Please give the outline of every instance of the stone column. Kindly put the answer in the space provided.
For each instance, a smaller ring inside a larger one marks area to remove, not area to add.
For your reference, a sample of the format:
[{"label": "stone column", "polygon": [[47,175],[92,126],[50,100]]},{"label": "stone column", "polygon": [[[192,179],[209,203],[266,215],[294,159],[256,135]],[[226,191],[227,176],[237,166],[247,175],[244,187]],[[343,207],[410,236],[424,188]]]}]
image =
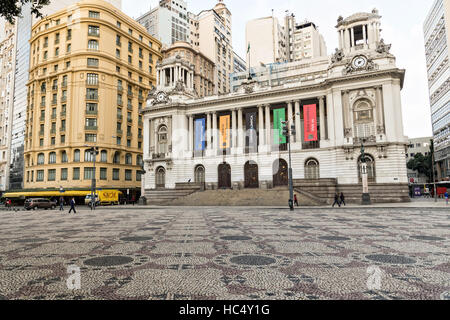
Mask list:
[{"label": "stone column", "polygon": [[259,114],[258,117],[259,136],[259,150],[261,150],[261,147],[265,145],[265,141],[264,122],[264,113],[263,106],[259,104],[258,109]]},{"label": "stone column", "polygon": [[143,129],[144,135],[146,135],[149,139],[144,139],[144,144],[143,148],[144,152],[144,159],[146,159],[150,158],[151,154],[150,153],[150,143],[151,137],[150,139],[151,134],[151,119],[150,119],[146,121],[144,119],[144,125]]},{"label": "stone column", "polygon": [[319,104],[320,122],[320,139],[321,141],[326,140],[325,133],[325,118],[324,101],[325,97],[324,96],[320,96],[322,97],[319,97]]},{"label": "stone column", "polygon": [[210,150],[212,149],[212,145],[211,138],[212,134],[211,129],[212,125],[211,120],[211,113],[207,113],[207,129],[206,133],[207,137],[207,149]]},{"label": "stone column", "polygon": [[173,86],[173,68],[170,68],[170,86]]},{"label": "stone column", "polygon": [[189,118],[189,152],[193,152],[194,148],[194,134],[193,115],[190,115]]},{"label": "stone column", "polygon": [[237,146],[237,137],[236,132],[237,134],[236,121],[236,109],[233,109],[232,112],[232,128],[231,132],[232,140],[232,148],[236,148]]},{"label": "stone column", "polygon": [[239,108],[238,111],[238,147],[241,148],[244,146],[244,138],[243,119],[243,112],[242,108]]},{"label": "stone column", "polygon": [[350,29],[351,35],[350,33],[351,39],[351,48],[353,48],[355,44],[354,37],[354,29],[352,28]]},{"label": "stone column", "polygon": [[363,31],[363,36],[364,44],[365,46],[367,42],[366,39],[367,41],[366,26],[368,25],[362,25]]},{"label": "stone column", "polygon": [[345,133],[346,129],[352,129],[352,127],[350,122],[350,118],[349,111],[350,113],[349,102],[349,91],[344,91],[343,94],[343,111],[344,127],[344,131]]},{"label": "stone column", "polygon": [[268,105],[265,105],[265,127],[266,139],[265,139],[267,147],[272,145],[271,138],[271,125],[270,116],[271,118],[270,111],[270,105],[266,104]]},{"label": "stone column", "polygon": [[288,122],[289,129],[290,131],[290,128],[293,123],[293,112],[292,107],[293,101],[289,101],[287,102],[288,110],[288,120],[287,118]]},{"label": "stone column", "polygon": [[295,104],[295,121],[296,135],[295,142],[298,143],[300,148],[301,148],[302,142],[301,122],[300,107],[300,105],[301,101],[296,101]]},{"label": "stone column", "polygon": [[213,140],[212,144],[212,148],[214,151],[214,155],[217,155],[218,136],[217,127],[217,116],[216,112],[213,112],[212,115],[213,119],[212,123],[213,125],[212,134]]},{"label": "stone column", "polygon": [[376,126],[377,124],[377,129],[378,131],[378,127],[383,127],[383,134],[384,132],[384,128],[385,124],[384,119],[383,104],[382,95],[382,91],[381,93],[382,88],[383,87],[379,86],[375,88],[376,92],[376,109],[377,121]]}]

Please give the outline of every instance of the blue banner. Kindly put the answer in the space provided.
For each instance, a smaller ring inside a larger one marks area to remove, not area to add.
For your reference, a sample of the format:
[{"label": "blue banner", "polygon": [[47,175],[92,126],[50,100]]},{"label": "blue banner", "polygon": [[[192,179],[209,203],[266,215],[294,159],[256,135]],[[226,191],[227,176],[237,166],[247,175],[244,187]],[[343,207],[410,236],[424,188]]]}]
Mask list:
[{"label": "blue banner", "polygon": [[201,151],[205,150],[205,144],[206,138],[205,140],[205,135],[206,127],[205,129],[206,120],[205,118],[195,119],[195,136],[194,141],[195,139],[195,151]]}]

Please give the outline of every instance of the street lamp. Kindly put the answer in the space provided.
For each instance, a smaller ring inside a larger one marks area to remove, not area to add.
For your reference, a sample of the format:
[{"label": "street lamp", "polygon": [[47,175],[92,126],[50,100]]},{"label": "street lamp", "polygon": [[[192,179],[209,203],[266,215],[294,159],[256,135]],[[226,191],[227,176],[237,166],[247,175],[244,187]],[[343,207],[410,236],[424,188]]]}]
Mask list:
[{"label": "street lamp", "polygon": [[294,211],[294,202],[293,177],[293,173],[291,159],[291,138],[290,140],[291,135],[295,135],[296,133],[295,125],[293,123],[289,129],[289,122],[287,121],[282,121],[283,129],[282,133],[286,138],[288,143],[289,163],[288,173],[289,185],[289,195],[290,197],[289,202],[289,206],[291,211]]},{"label": "street lamp", "polygon": [[368,175],[367,168],[365,151],[364,146],[365,139],[363,139],[361,143],[361,173],[363,190],[362,195],[362,205],[369,205],[371,204],[371,200],[369,192],[368,183]]},{"label": "street lamp", "polygon": [[[93,158],[93,174],[91,186],[91,210],[95,210],[96,202],[96,166],[95,168],[96,162],[96,157],[99,153],[99,148],[97,147],[92,147],[86,151],[89,151]],[[91,146],[87,146],[85,147],[89,147]]]}]

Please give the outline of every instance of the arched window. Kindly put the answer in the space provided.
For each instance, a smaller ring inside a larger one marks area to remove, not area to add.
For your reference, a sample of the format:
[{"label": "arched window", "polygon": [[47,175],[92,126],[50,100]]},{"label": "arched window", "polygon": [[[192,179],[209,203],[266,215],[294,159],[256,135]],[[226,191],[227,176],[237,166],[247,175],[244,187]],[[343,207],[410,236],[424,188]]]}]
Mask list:
[{"label": "arched window", "polygon": [[143,166],[143,157],[140,155],[138,155],[136,161],[137,165],[139,166]]},{"label": "arched window", "polygon": [[94,160],[94,156],[91,152],[90,150],[85,150],[84,159],[85,162],[93,162]]},{"label": "arched window", "polygon": [[39,153],[41,154],[38,154],[37,160],[37,164],[39,165],[43,165],[45,161],[45,155],[43,153]]},{"label": "arched window", "polygon": [[106,163],[107,161],[107,152],[106,150],[102,150],[101,153],[101,157],[100,161]]},{"label": "arched window", "polygon": [[200,165],[197,165],[195,169],[195,182],[198,183],[205,183],[205,170],[204,166]]},{"label": "arched window", "polygon": [[51,152],[49,155],[49,164],[55,164],[56,162],[56,154],[55,152]]},{"label": "arched window", "polygon": [[309,159],[305,161],[305,179],[310,180],[316,180],[320,179],[320,170],[319,163],[316,159],[312,158]]},{"label": "arched window", "polygon": [[[367,169],[368,177],[368,181],[371,182],[375,182],[376,180],[375,161],[373,156],[369,154],[365,154],[365,161]],[[361,155],[358,159],[358,175],[359,181],[362,181],[362,172],[361,168],[362,160]]]},{"label": "arched window", "polygon": [[162,167],[158,167],[156,170],[155,179],[156,177],[156,188],[165,188],[165,169]]},{"label": "arched window", "polygon": [[374,110],[371,102],[367,99],[361,99],[356,101],[353,107],[354,129],[354,136],[359,143],[359,140],[368,139],[376,135],[374,119]]},{"label": "arched window", "polygon": [[79,151],[78,149],[74,151],[74,160],[72,161],[76,162],[80,162],[80,149]]},{"label": "arched window", "polygon": [[128,165],[132,165],[132,155],[130,154],[126,154],[125,159],[125,163]]},{"label": "arched window", "polygon": [[115,152],[113,160],[114,165],[115,164],[120,164],[120,152]]},{"label": "arched window", "polygon": [[158,153],[163,154],[167,153],[168,133],[167,127],[164,125],[163,125],[159,128],[157,136],[158,146]]},{"label": "arched window", "polygon": [[68,161],[68,156],[66,151],[62,151],[61,156],[61,162],[63,163],[67,163]]}]

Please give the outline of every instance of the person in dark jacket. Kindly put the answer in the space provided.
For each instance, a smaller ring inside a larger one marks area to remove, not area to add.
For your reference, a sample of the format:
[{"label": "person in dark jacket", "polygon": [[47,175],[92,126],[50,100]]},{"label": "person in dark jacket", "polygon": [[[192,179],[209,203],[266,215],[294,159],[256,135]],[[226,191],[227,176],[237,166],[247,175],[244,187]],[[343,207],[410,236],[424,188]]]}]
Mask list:
[{"label": "person in dark jacket", "polygon": [[60,197],[59,202],[60,207],[60,211],[64,211],[64,198],[62,197]]},{"label": "person in dark jacket", "polygon": [[298,208],[299,206],[298,199],[296,194],[294,194],[294,203]]},{"label": "person in dark jacket", "polygon": [[76,204],[75,200],[73,197],[70,202],[71,209],[69,211],[69,215],[73,210],[75,215],[76,213],[75,204]]},{"label": "person in dark jacket", "polygon": [[340,199],[341,205],[342,203],[345,207],[346,205],[345,201],[345,197],[343,193],[344,192],[341,192]]},{"label": "person in dark jacket", "polygon": [[332,206],[333,207],[337,204],[340,208],[341,206],[341,205],[339,201],[339,196],[337,192],[334,197],[334,202]]}]

